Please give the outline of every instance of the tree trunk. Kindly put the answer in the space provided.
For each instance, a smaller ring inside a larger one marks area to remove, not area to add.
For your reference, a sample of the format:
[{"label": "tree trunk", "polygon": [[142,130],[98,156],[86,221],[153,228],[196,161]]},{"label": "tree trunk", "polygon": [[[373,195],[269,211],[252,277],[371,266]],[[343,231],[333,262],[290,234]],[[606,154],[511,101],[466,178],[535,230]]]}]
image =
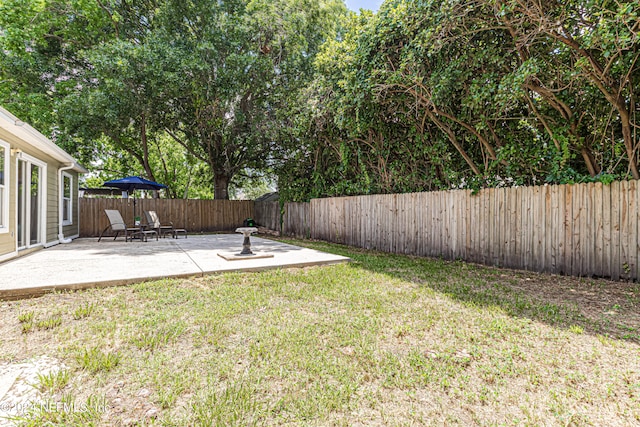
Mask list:
[{"label": "tree trunk", "polygon": [[466,162],[468,165],[477,176],[483,175],[471,157],[469,156],[460,143],[452,130],[436,117],[431,111],[427,109],[427,113],[433,122],[447,135],[449,140]]},{"label": "tree trunk", "polygon": [[[634,140],[631,127],[631,123],[628,110],[626,108],[618,107],[619,110],[622,128],[622,133],[628,158],[629,158],[629,169],[633,178],[637,180],[640,179],[640,172],[638,169],[636,152],[637,148],[637,142]],[[623,102],[619,102],[619,104],[623,104]],[[622,100],[622,97],[618,98]]]},{"label": "tree trunk", "polygon": [[582,156],[589,173],[591,177],[595,177],[601,171],[599,166],[596,161],[590,149],[586,147],[582,147],[580,150]]},{"label": "tree trunk", "polygon": [[217,200],[229,200],[228,189],[230,179],[227,175],[215,173],[214,176],[214,198]]},{"label": "tree trunk", "polygon": [[637,143],[632,136],[630,116],[630,112],[626,100],[621,94],[626,81],[617,82],[611,75],[609,69],[602,66],[597,60],[592,53],[584,48],[576,41],[571,36],[567,36],[557,31],[551,31],[550,35],[572,49],[578,58],[582,57],[588,61],[591,67],[587,71],[587,75],[594,84],[617,111],[618,111],[621,122],[623,139],[629,163],[629,170],[633,178],[637,180],[640,179],[640,171],[638,168],[636,152],[637,148]]},{"label": "tree trunk", "polygon": [[153,171],[149,162],[149,153],[147,136],[146,131],[147,130],[146,123],[146,117],[143,112],[141,116],[140,131],[141,139],[143,155],[142,156],[142,165],[145,171],[146,176],[149,180],[156,181]]}]

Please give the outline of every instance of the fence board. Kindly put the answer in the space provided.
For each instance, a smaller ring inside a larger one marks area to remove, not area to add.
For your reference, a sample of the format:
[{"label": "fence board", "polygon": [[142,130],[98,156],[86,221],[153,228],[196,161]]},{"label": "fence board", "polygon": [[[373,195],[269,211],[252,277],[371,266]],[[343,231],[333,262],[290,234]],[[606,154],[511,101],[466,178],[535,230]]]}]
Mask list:
[{"label": "fence board", "polygon": [[618,280],[620,277],[620,266],[621,262],[620,239],[620,198],[621,187],[619,182],[612,182],[611,185],[611,267],[611,276],[614,280]]},{"label": "fence board", "polygon": [[530,253],[531,249],[530,244],[530,236],[531,232],[529,216],[530,210],[529,204],[531,197],[529,188],[523,187],[520,194],[520,203],[522,207],[520,212],[521,226],[519,236],[519,240],[521,243],[521,248],[520,253],[522,266],[526,269],[530,268]]},{"label": "fence board", "polygon": [[589,274],[595,267],[594,263],[595,257],[595,245],[594,240],[588,233],[594,233],[596,228],[594,207],[592,197],[593,197],[592,193],[593,183],[587,183],[583,185],[584,222],[583,220],[581,229],[582,239],[582,252],[583,256],[582,261],[581,275],[591,275]]},{"label": "fence board", "polygon": [[603,232],[603,199],[602,201],[603,193],[603,183],[597,183],[591,188],[594,217],[594,229],[593,268],[593,273],[597,276],[603,276],[604,272],[603,263],[603,241],[604,237]]},{"label": "fence board", "polygon": [[573,208],[572,210],[573,216],[572,243],[573,247],[572,262],[572,275],[579,276],[581,275],[583,253],[582,252],[582,223],[584,219],[584,211],[582,190],[583,186],[582,184],[577,184],[573,186],[572,199]]},{"label": "fence board", "polygon": [[637,249],[638,223],[638,205],[639,201],[637,198],[637,181],[628,181],[628,232],[627,236],[628,242],[628,270],[627,278],[634,278],[637,265],[637,257],[638,253]]},{"label": "fence board", "polygon": [[429,230],[427,239],[426,244],[425,254],[428,256],[434,256],[435,249],[437,245],[436,241],[437,225],[437,215],[435,212],[436,206],[435,201],[437,192],[431,192],[429,193],[425,193],[426,201],[426,219],[425,226],[427,230]]},{"label": "fence board", "polygon": [[629,210],[629,202],[628,198],[629,194],[629,181],[624,181],[620,183],[620,251],[620,273],[621,277],[627,279],[628,277],[630,260],[629,247],[629,220],[628,216]]},{"label": "fence board", "polygon": [[602,198],[603,212],[603,275],[610,277],[612,276],[611,261],[611,231],[612,233],[611,224],[611,207],[612,209],[611,200],[611,185],[604,185],[603,188]]},{"label": "fence board", "polygon": [[486,249],[487,251],[486,262],[490,264],[495,264],[495,249],[494,238],[496,234],[495,221],[497,214],[495,203],[495,188],[490,188],[485,191],[487,191],[486,203],[485,207],[486,211],[486,215],[485,222],[487,230],[485,241]]},{"label": "fence board", "polygon": [[441,256],[446,257],[448,251],[449,243],[445,221],[446,221],[446,195],[447,193],[443,191],[439,191],[437,194],[437,212],[436,212],[439,229],[438,237],[439,245],[435,252]]},{"label": "fence board", "polygon": [[509,201],[507,197],[507,192],[505,188],[498,189],[499,195],[499,213],[498,224],[500,235],[500,239],[499,243],[500,247],[500,251],[498,265],[502,266],[506,266],[508,262],[510,239],[510,223],[512,222],[512,218],[510,215],[510,208]]},{"label": "fence board", "polygon": [[[282,219],[282,233],[285,235],[300,238],[310,238],[310,203],[296,203],[290,202],[285,204],[284,209],[284,213]],[[277,214],[279,218],[279,206]],[[280,222],[272,220],[272,222]]]},{"label": "fence board", "polygon": [[544,187],[544,206],[543,211],[545,218],[543,229],[543,247],[542,249],[544,258],[544,267],[543,271],[548,272],[553,272],[553,266],[551,254],[554,250],[553,239],[553,228],[552,224],[553,220],[552,207],[552,186],[548,185]]},{"label": "fence board", "polygon": [[585,256],[584,246],[583,231],[585,227],[584,223],[586,219],[584,192],[584,184],[577,184],[574,186],[573,197],[573,221],[574,225],[573,230],[573,250],[572,275],[579,276],[583,275],[584,260]]},{"label": "fence board", "polygon": [[506,200],[505,205],[506,206],[505,219],[506,223],[504,225],[506,233],[505,242],[506,246],[503,256],[503,265],[506,267],[512,267],[513,265],[512,256],[513,258],[516,248],[516,242],[517,238],[516,233],[516,221],[518,213],[516,206],[516,202],[515,191],[505,189],[504,191]]},{"label": "fence board", "polygon": [[558,186],[554,186],[554,213],[552,219],[554,226],[554,233],[555,259],[553,273],[561,273],[564,269],[564,235],[565,227],[564,223],[565,209],[565,186]]},{"label": "fence board", "polygon": [[484,232],[482,229],[483,225],[481,218],[483,206],[483,199],[481,196],[480,192],[479,192],[472,198],[474,202],[473,206],[474,210],[472,219],[471,219],[474,235],[474,253],[473,262],[483,263],[482,255],[483,254],[482,241],[481,237]]},{"label": "fence board", "polygon": [[533,206],[532,210],[535,223],[534,230],[534,239],[533,244],[534,246],[533,269],[537,271],[544,271],[545,267],[545,259],[546,255],[544,251],[544,227],[546,219],[545,216],[545,187],[534,187],[534,198],[532,202]]},{"label": "fence board", "polygon": [[488,250],[486,242],[487,230],[487,205],[488,193],[485,189],[478,192],[478,215],[477,217],[479,220],[477,224],[478,228],[478,249],[477,247],[478,254],[477,258],[479,263],[488,263],[487,254],[487,250]]},{"label": "fence board", "polygon": [[445,192],[441,192],[441,196],[440,201],[441,205],[442,225],[444,232],[443,246],[443,250],[444,258],[448,259],[452,259],[453,245],[452,226],[451,215],[452,217],[451,208],[451,200],[454,196],[455,192],[451,192],[450,196]]},{"label": "fence board", "polygon": [[543,207],[541,193],[542,187],[532,187],[531,190],[532,194],[529,203],[530,214],[529,215],[532,233],[531,234],[531,253],[530,268],[537,271],[541,271],[542,259],[543,255],[541,249],[541,241],[542,227],[544,224],[544,219],[541,208]]},{"label": "fence board", "polygon": [[637,280],[640,276],[640,240],[639,236],[640,230],[640,207],[637,206],[637,203],[640,203],[640,186],[636,180],[635,185],[635,201],[636,199],[635,213],[632,214],[633,226],[633,236],[630,237],[633,239],[633,244],[636,262],[635,268],[635,274],[633,274],[633,278]]},{"label": "fence board", "polygon": [[558,271],[558,227],[553,226],[555,223],[560,224],[559,217],[559,189],[557,185],[549,186],[549,207],[547,219],[545,226],[547,230],[548,239],[547,243],[548,251],[548,271],[554,273]]},{"label": "fence board", "polygon": [[431,221],[431,208],[432,208],[430,200],[431,193],[420,193],[421,220],[421,230],[423,238],[420,243],[420,251],[419,255],[424,256],[429,256],[429,249],[431,246],[431,236],[432,232]]},{"label": "fence board", "polygon": [[466,209],[465,198],[465,192],[460,189],[457,193],[457,199],[455,205],[456,211],[456,230],[457,234],[456,238],[456,242],[458,242],[456,251],[455,255],[454,255],[456,259],[464,259],[466,256],[466,228],[465,213]]},{"label": "fence board", "polygon": [[527,252],[528,256],[528,269],[532,270],[536,270],[537,254],[537,247],[536,242],[537,238],[538,218],[536,217],[537,197],[539,189],[538,187],[528,187],[527,192],[528,196],[526,201],[527,205],[527,229],[530,231],[527,233],[527,244],[528,248]]}]

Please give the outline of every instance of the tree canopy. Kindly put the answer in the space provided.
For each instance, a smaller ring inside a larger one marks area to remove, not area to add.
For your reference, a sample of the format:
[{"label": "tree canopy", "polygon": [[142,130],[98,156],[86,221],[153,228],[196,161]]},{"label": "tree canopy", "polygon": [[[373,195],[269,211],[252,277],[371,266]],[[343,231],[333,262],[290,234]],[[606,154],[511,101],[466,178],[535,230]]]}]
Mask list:
[{"label": "tree canopy", "polygon": [[639,82],[638,1],[610,2],[599,1],[539,2],[490,0],[472,1],[463,0],[427,1],[387,0],[377,14],[354,16],[344,22],[340,38],[325,44],[316,61],[316,76],[303,106],[298,132],[303,145],[290,151],[295,161],[283,169],[280,187],[288,200],[335,195],[419,191],[436,189],[515,185],[638,178],[638,109],[636,88]]},{"label": "tree canopy", "polygon": [[[278,111],[287,104],[287,98],[311,79],[315,53],[326,39],[334,37],[335,16],[347,11],[339,0],[307,1],[292,0],[158,1],[128,2],[124,1],[28,0],[26,7],[12,0],[2,0],[0,7],[5,14],[0,19],[3,52],[0,95],[9,108],[55,136],[57,142],[86,161],[97,161],[101,166],[122,158],[115,170],[135,168],[150,179],[169,178],[167,160],[173,160],[173,169],[184,175],[190,175],[195,160],[203,165],[216,198],[228,198],[229,182],[249,171],[260,171],[270,166],[280,124]],[[173,154],[182,150],[181,165]],[[174,196],[181,192],[172,188]]]},{"label": "tree canopy", "polygon": [[234,0],[208,1],[148,0],[132,2],[121,0],[0,0],[0,103],[51,135],[58,144],[101,171],[101,178],[112,174],[137,172],[171,184],[170,197],[202,196],[229,197],[230,187],[267,174],[275,174],[284,200],[299,200],[327,196],[586,181],[638,178],[638,112],[640,5],[639,0],[611,2],[599,0],[532,2],[524,0],[386,0],[378,12],[347,12],[342,0]]}]

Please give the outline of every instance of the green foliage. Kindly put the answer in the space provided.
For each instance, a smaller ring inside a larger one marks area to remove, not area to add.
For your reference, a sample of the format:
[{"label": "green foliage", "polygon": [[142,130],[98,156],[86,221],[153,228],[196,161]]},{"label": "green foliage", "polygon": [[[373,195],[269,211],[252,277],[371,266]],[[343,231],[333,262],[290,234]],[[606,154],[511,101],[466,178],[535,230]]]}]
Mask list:
[{"label": "green foliage", "polygon": [[29,312],[24,312],[19,314],[18,317],[18,321],[21,323],[29,323],[33,321],[35,314],[33,311],[27,311]]},{"label": "green foliage", "polygon": [[53,329],[61,325],[62,323],[62,318],[58,315],[53,315],[46,318],[39,320],[35,322],[35,326],[40,329],[48,330],[49,329]]},{"label": "green foliage", "polygon": [[94,374],[101,371],[109,371],[115,368],[119,364],[121,356],[119,352],[104,352],[96,347],[94,348],[81,349],[76,355],[76,359],[81,368],[88,370],[90,373]]},{"label": "green foliage", "polygon": [[182,2],[173,0],[136,3],[105,1],[99,3],[74,0],[32,1],[18,5],[8,0],[0,5],[5,14],[0,19],[1,40],[0,99],[13,111],[56,139],[59,144],[99,172],[98,177],[106,179],[125,174],[137,174],[171,184],[169,197],[208,196],[215,191],[217,198],[227,198],[229,185],[247,169],[264,169],[274,162],[274,146],[288,116],[278,112],[288,106],[288,95],[307,82],[317,49],[333,31],[336,18],[346,10],[342,1],[247,0]]},{"label": "green foliage", "polygon": [[263,177],[275,174],[283,200],[307,200],[312,197],[531,184],[640,179],[637,109],[640,80],[638,0],[611,2],[584,0],[535,4],[511,0],[385,1],[378,12],[347,13],[342,0],[309,0],[149,1],[139,2],[63,0],[0,1],[0,100],[6,107],[34,125],[94,169],[94,183],[132,173],[170,184],[167,197],[230,197],[256,186],[265,189]]},{"label": "green foliage", "polygon": [[72,316],[74,320],[78,320],[89,317],[94,310],[96,306],[92,303],[87,303],[78,307],[73,311]]},{"label": "green foliage", "polygon": [[54,370],[46,374],[37,373],[38,383],[38,388],[43,392],[55,393],[63,389],[69,382],[71,378],[69,370],[64,369]]},{"label": "green foliage", "polygon": [[[378,14],[353,15],[343,22],[340,36],[326,43],[316,61],[316,76],[313,85],[300,94],[304,104],[300,107],[296,143],[290,150],[288,160],[280,169],[280,191],[288,201],[321,196],[430,190],[444,188],[478,188],[493,186],[599,181],[635,177],[639,139],[630,129],[637,127],[636,117],[629,113],[638,102],[634,89],[639,79],[638,29],[635,17],[637,1],[618,3],[588,2],[548,3],[540,7],[513,1],[483,1],[472,4],[459,0],[417,2],[398,0],[384,2]],[[563,22],[560,30],[552,22]]]}]

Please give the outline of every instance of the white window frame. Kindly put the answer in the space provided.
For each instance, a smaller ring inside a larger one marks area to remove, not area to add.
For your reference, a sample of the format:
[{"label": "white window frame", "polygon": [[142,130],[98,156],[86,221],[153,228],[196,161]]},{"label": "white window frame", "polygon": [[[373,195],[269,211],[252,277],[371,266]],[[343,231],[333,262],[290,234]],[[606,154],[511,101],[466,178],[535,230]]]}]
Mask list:
[{"label": "white window frame", "polygon": [[0,139],[0,150],[4,151],[4,160],[3,164],[4,176],[4,183],[0,185],[1,190],[0,195],[0,234],[9,232],[9,207],[10,171],[10,144]]},{"label": "white window frame", "polygon": [[[61,186],[62,184],[61,199],[62,209],[61,211],[64,216],[64,205],[67,200],[68,202],[68,214],[69,218],[65,220],[63,216],[62,221],[63,226],[72,225],[73,223],[73,176],[65,172],[62,172],[62,179]],[[64,191],[65,187],[65,179],[69,179],[69,190],[70,188],[69,198],[65,197]]]}]

